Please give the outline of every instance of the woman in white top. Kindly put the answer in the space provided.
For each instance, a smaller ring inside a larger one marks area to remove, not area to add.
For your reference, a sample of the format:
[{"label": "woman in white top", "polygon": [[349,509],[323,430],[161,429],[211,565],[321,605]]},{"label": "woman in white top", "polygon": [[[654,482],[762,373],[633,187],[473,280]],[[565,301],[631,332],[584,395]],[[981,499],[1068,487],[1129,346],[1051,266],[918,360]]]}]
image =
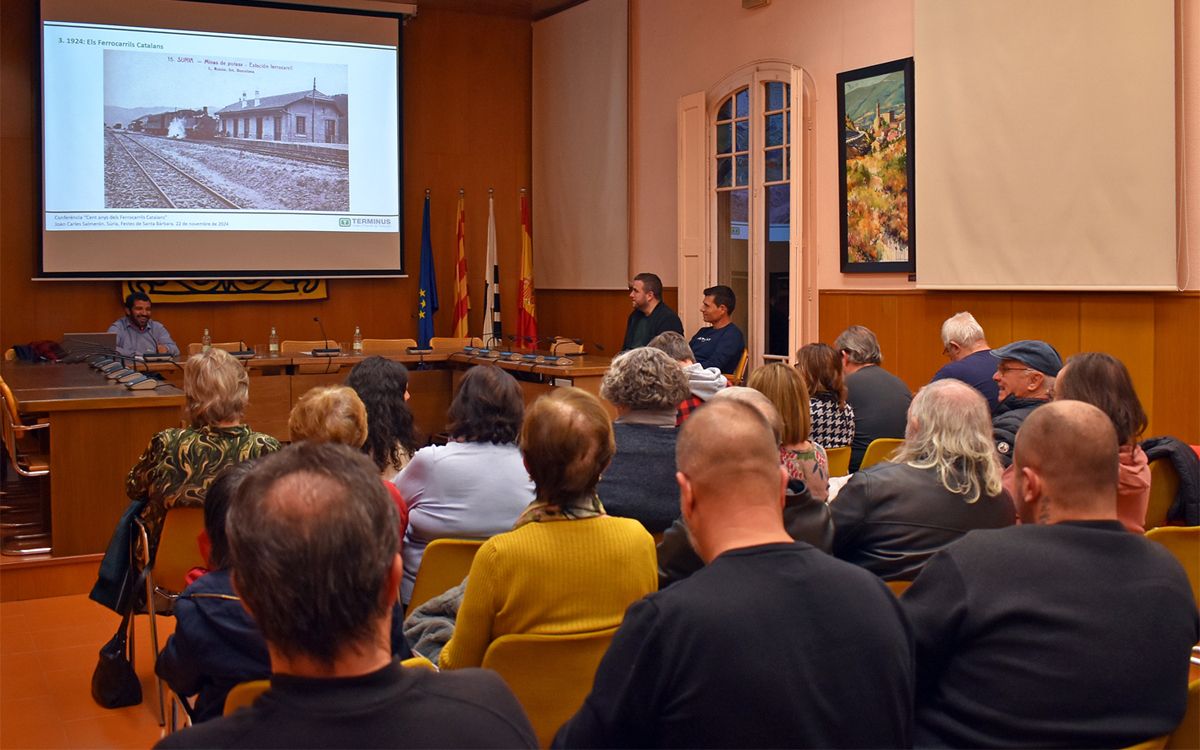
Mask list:
[{"label": "woman in white top", "polygon": [[404,567],[400,599],[407,605],[426,545],[438,538],[486,538],[512,529],[514,522],[534,497],[534,487],[515,442],[522,422],[524,407],[520,387],[512,376],[495,366],[482,365],[471,368],[464,377],[448,412],[451,442],[444,446],[429,446],[418,451],[394,481],[409,509],[409,523],[402,549]]}]

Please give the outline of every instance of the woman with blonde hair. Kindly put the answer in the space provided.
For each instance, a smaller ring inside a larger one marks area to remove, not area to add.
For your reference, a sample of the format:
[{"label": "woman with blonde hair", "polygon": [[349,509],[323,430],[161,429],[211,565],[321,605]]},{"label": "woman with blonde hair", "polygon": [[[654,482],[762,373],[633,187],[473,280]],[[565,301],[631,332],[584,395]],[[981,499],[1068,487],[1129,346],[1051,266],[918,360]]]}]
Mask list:
[{"label": "woman with blonde hair", "polygon": [[184,365],[185,412],[189,426],[180,428],[169,428],[156,434],[127,477],[126,490],[130,499],[146,501],[141,516],[151,546],[150,559],[154,558],[163,521],[170,508],[202,506],[209,485],[225,467],[278,450],[281,446],[274,437],[253,431],[241,422],[248,400],[248,375],[240,362],[223,349],[213,348],[191,356]]},{"label": "woman with blonde hair", "polygon": [[536,488],[536,497],[518,518],[512,530],[492,537],[480,548],[471,567],[453,636],[440,654],[441,668],[479,667],[490,643],[506,634],[564,635],[600,631],[619,626],[627,606],[656,589],[655,547],[652,538],[636,520],[608,516],[595,490],[616,449],[608,412],[595,396],[574,387],[561,387],[539,398],[527,411],[519,439],[522,458]]},{"label": "woman with blonde hair", "polygon": [[811,438],[810,427],[809,396],[803,379],[796,369],[783,363],[776,362],[757,369],[750,376],[748,386],[766,395],[779,413],[782,423],[780,450],[781,463],[787,470],[790,479],[804,481],[813,499],[823,501],[828,498],[828,461],[825,449]]}]

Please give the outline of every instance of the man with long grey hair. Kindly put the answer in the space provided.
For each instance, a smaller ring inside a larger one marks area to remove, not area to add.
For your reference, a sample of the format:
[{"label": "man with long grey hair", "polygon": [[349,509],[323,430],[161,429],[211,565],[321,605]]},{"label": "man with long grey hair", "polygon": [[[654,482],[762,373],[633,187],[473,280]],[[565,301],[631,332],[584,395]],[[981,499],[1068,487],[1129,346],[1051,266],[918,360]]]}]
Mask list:
[{"label": "man with long grey hair", "polygon": [[1012,501],[1000,485],[1001,471],[992,441],[991,418],[983,396],[960,380],[938,380],[920,389],[909,408],[904,444],[892,459],[854,474],[831,504],[835,525],[833,554],[870,570],[886,580],[912,580],[931,556],[973,529],[1009,526],[1016,520]]}]

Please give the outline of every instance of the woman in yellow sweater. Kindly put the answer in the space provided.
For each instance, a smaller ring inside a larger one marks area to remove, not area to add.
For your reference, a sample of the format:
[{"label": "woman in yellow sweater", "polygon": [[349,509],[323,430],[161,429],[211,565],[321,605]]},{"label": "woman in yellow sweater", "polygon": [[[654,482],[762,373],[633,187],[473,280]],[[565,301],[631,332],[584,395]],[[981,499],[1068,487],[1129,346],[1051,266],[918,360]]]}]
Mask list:
[{"label": "woman in yellow sweater", "polygon": [[441,668],[479,667],[490,642],[505,634],[578,634],[619,626],[628,605],[657,588],[655,548],[652,538],[636,520],[607,516],[594,490],[615,449],[609,415],[596,397],[577,388],[564,387],[538,399],[525,415],[519,442],[524,461],[536,489],[536,498],[517,520],[513,530],[493,537],[483,545],[474,559],[453,636],[440,655]]}]

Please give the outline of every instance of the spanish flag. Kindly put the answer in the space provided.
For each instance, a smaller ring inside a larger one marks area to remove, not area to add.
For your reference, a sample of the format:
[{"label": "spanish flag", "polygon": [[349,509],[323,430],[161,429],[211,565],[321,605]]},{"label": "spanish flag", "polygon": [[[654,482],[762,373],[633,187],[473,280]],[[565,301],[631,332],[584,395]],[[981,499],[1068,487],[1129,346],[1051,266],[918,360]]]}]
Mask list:
[{"label": "spanish flag", "polygon": [[517,338],[521,345],[530,348],[536,348],[538,340],[535,299],[534,294],[531,236],[528,204],[526,192],[522,188],[520,200],[521,240],[521,273],[519,283]]},{"label": "spanish flag", "polygon": [[467,287],[467,264],[465,252],[465,213],[463,192],[461,189],[457,207],[456,230],[456,238],[457,256],[455,276],[455,300],[452,337],[463,338],[468,337],[468,312],[470,305]]}]

